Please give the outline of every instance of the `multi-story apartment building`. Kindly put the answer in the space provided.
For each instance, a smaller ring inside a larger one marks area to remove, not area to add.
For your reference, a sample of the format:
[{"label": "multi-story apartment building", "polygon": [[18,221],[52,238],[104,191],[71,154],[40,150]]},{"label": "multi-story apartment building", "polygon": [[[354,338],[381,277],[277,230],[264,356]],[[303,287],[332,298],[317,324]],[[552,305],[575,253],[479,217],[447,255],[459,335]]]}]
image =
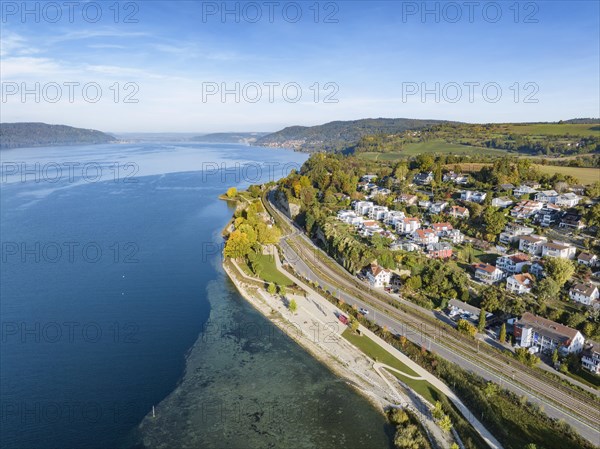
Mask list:
[{"label": "multi-story apartment building", "polygon": [[573,353],[579,353],[583,348],[585,340],[581,333],[575,329],[535,315],[531,313],[527,312],[514,324],[514,335],[521,347],[536,347],[542,352],[547,353],[551,353],[557,348],[562,355]]},{"label": "multi-story apartment building", "polygon": [[519,242],[519,250],[534,255],[538,256],[542,254],[542,246],[547,242],[547,238],[545,237],[534,235],[526,235],[520,237]]}]

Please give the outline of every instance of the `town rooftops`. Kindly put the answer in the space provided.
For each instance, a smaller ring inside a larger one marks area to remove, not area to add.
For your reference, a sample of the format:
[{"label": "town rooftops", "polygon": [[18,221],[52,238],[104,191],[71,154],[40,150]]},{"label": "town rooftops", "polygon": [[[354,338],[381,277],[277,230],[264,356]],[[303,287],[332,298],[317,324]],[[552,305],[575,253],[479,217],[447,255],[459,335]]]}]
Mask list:
[{"label": "town rooftops", "polygon": [[516,253],[514,254],[506,257],[508,257],[508,258],[515,263],[529,262],[530,258],[528,255],[521,253]]},{"label": "town rooftops", "polygon": [[573,340],[576,336],[578,332],[577,330],[544,318],[540,317],[529,312],[525,312],[517,323],[518,324],[523,327],[529,327],[535,330],[536,332],[561,341],[563,342]]},{"label": "town rooftops", "polygon": [[468,212],[468,209],[464,207],[458,206],[454,206],[450,209],[455,213],[463,214],[466,212]]},{"label": "town rooftops", "polygon": [[596,285],[589,283],[590,284],[578,283],[573,286],[571,290],[574,292],[578,293],[587,297],[589,297],[593,294],[597,287]]},{"label": "town rooftops", "polygon": [[376,263],[372,263],[370,267],[370,270],[373,275],[373,276],[377,276],[379,274],[383,272],[387,272],[390,271],[380,266]]},{"label": "town rooftops", "polygon": [[545,246],[547,248],[557,250],[561,250],[570,248],[570,246],[566,244],[562,243],[554,242],[550,242],[552,243],[546,243]]},{"label": "town rooftops", "polygon": [[489,273],[494,273],[497,268],[494,266],[489,264],[483,263],[478,263],[473,265],[473,266],[475,269],[476,270],[482,270]]},{"label": "town rooftops", "polygon": [[416,230],[417,235],[421,238],[424,238],[434,233],[435,232],[431,229],[420,229]]},{"label": "town rooftops", "polygon": [[513,279],[520,284],[524,286],[529,286],[534,283],[534,278],[531,274],[527,273],[522,273],[524,274],[516,274],[512,276]]},{"label": "town rooftops", "polygon": [[546,240],[547,239],[537,236],[530,235],[526,235],[524,236],[520,236],[520,239],[523,240],[533,243],[542,242]]},{"label": "town rooftops", "polygon": [[596,256],[593,254],[585,252],[583,252],[579,254],[578,259],[586,262],[590,262],[594,260],[597,256]]},{"label": "town rooftops", "polygon": [[451,299],[448,304],[452,307],[459,309],[474,315],[479,315],[481,311],[480,309],[476,307],[456,299]]}]

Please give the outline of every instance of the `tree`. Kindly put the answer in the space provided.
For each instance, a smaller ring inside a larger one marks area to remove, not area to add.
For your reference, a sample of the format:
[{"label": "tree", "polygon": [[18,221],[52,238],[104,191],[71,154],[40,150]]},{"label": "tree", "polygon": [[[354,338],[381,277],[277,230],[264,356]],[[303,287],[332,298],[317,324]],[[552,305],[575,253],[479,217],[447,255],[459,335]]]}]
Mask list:
[{"label": "tree", "polygon": [[279,285],[278,287],[279,293],[281,296],[285,296],[286,294],[286,287],[283,285]]},{"label": "tree", "polygon": [[453,443],[450,448],[451,449],[460,449],[460,448],[457,443]]},{"label": "tree", "polygon": [[291,299],[291,300],[289,303],[289,309],[294,315],[296,312],[298,307],[296,302],[295,299]]},{"label": "tree", "polygon": [[457,324],[457,329],[459,332],[472,337],[474,338],[477,332],[477,328],[468,321],[464,319],[460,319]]},{"label": "tree", "polygon": [[552,279],[561,287],[571,278],[575,271],[575,267],[572,261],[567,259],[559,258],[549,258],[546,260],[545,269],[548,277]]},{"label": "tree", "polygon": [[436,401],[434,408],[432,411],[432,415],[435,420],[441,420],[445,415],[440,401]]},{"label": "tree", "polygon": [[225,246],[224,253],[225,256],[231,258],[241,258],[247,255],[251,248],[251,242],[250,242],[247,234],[239,230],[235,230],[230,234]]},{"label": "tree", "polygon": [[485,309],[481,309],[480,312],[479,317],[478,328],[479,332],[483,332],[485,330],[486,320],[486,313]]},{"label": "tree", "polygon": [[273,283],[269,283],[267,290],[269,294],[273,295],[275,294],[277,290],[275,284]]},{"label": "tree", "polygon": [[556,365],[559,359],[558,349],[555,349],[552,354],[552,361],[554,365]]},{"label": "tree", "polygon": [[232,198],[236,197],[238,192],[236,187],[231,187],[227,190],[226,194],[228,198]]},{"label": "tree", "polygon": [[449,432],[452,428],[452,422],[449,416],[445,415],[444,416],[438,423],[439,427],[444,431]]},{"label": "tree", "polygon": [[557,297],[560,291],[560,287],[557,282],[553,279],[549,278],[545,278],[538,283],[535,292],[536,290],[537,297],[543,302]]},{"label": "tree", "polygon": [[505,214],[501,211],[494,207],[486,207],[486,208],[483,214],[483,220],[488,240],[491,241],[495,240],[496,236],[501,233],[505,226],[507,221]]},{"label": "tree", "polygon": [[530,443],[525,446],[524,445],[524,449],[537,449],[537,448],[536,444],[532,443]]},{"label": "tree", "polygon": [[506,325],[507,324],[503,323],[500,329],[499,336],[499,340],[501,343],[505,343],[506,339]]},{"label": "tree", "polygon": [[350,330],[355,333],[356,333],[358,329],[360,324],[356,318],[352,317],[350,317],[350,321],[349,322],[350,326]]},{"label": "tree", "polygon": [[484,393],[487,398],[495,396],[498,392],[499,388],[498,385],[490,381],[489,383],[488,381],[484,389]]}]

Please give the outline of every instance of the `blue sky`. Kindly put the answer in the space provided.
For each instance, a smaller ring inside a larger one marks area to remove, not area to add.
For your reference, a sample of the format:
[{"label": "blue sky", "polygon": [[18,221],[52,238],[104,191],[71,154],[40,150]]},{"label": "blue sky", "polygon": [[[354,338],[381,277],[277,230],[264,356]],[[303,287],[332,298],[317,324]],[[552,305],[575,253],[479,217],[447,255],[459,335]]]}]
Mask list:
[{"label": "blue sky", "polygon": [[[270,13],[268,2],[227,2],[230,13],[223,16],[223,2],[119,2],[75,2],[71,11],[61,2],[29,2],[26,15],[21,2],[2,2],[1,35],[2,121],[44,121],[118,132],[169,132],[270,131],[294,124],[311,125],[332,121],[375,117],[435,118],[473,122],[547,121],[600,115],[600,2],[479,2],[470,12],[464,2],[279,2]],[[222,97],[223,87],[232,93]]]}]

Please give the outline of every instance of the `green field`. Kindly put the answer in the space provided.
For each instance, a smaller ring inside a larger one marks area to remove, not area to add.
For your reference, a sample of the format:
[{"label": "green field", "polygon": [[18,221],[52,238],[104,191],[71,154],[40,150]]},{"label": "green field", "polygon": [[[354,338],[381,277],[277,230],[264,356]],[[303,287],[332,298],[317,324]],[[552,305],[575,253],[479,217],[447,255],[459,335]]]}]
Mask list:
[{"label": "green field", "polygon": [[[367,336],[354,334],[349,328],[343,332],[342,336],[355,346],[359,348],[363,353],[372,359],[395,368],[411,376],[418,376],[417,373],[380,346]],[[433,405],[439,399],[442,394],[428,382],[424,380],[416,380],[402,375],[393,371],[387,370],[388,372],[396,377],[428,401]]]},{"label": "green field", "polygon": [[370,160],[393,161],[412,156],[424,153],[437,154],[471,155],[473,154],[495,156],[507,155],[506,151],[502,150],[479,147],[449,143],[439,139],[430,141],[411,143],[406,145],[403,151],[382,153],[378,152],[366,152],[357,154],[359,157]]},{"label": "green field", "polygon": [[258,256],[260,262],[259,263],[262,268],[262,270],[257,276],[269,283],[274,283],[277,285],[281,285],[290,286],[294,283],[287,277],[279,271],[277,269],[274,258],[272,256],[263,254]]},{"label": "green field", "polygon": [[559,136],[566,135],[579,136],[583,137],[592,136],[600,137],[600,124],[518,124],[510,124],[506,125],[499,125],[507,130],[507,132],[513,134],[537,136]]}]

